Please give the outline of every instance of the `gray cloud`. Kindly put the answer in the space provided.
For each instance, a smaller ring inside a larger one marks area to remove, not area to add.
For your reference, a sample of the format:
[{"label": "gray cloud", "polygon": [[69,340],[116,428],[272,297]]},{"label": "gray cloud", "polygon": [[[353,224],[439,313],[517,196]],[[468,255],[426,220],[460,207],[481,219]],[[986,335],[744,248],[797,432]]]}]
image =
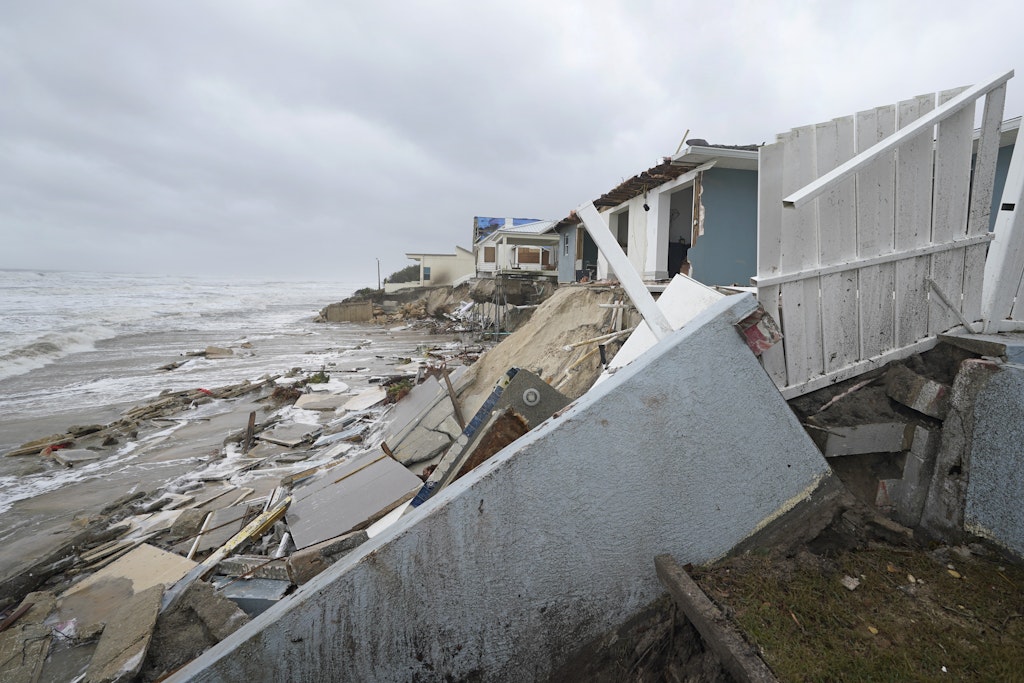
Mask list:
[{"label": "gray cloud", "polygon": [[[675,150],[684,132],[720,143],[761,143],[781,131],[925,92],[971,83],[1020,65],[1023,49],[1013,32],[1023,12],[1010,2],[968,13],[957,3],[829,3],[523,2],[495,8],[469,2],[235,2],[6,3],[0,10],[0,222],[0,267],[40,267],[339,279],[363,284],[375,281],[377,256],[387,273],[404,265],[404,251],[446,252],[468,244],[473,214],[558,217]],[[1019,115],[1024,100],[1011,80],[1006,116]]]}]

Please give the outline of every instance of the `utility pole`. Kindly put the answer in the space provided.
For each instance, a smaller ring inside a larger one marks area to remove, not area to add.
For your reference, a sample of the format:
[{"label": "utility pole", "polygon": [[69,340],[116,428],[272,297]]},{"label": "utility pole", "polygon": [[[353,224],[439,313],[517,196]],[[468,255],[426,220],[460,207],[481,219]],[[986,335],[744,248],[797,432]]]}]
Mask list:
[{"label": "utility pole", "polygon": [[376,258],[377,264],[377,272],[378,288],[377,286],[378,292],[381,288],[380,273],[380,262],[379,258]]}]

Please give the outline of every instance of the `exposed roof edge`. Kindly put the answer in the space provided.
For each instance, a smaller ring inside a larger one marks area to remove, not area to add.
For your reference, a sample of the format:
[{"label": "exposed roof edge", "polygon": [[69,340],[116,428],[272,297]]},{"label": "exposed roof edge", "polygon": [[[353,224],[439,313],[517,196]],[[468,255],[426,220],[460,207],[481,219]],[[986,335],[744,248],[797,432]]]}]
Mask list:
[{"label": "exposed roof edge", "polygon": [[686,147],[679,153],[670,157],[670,163],[674,165],[683,165],[688,166],[699,165],[712,160],[717,160],[716,168],[727,168],[747,170],[756,170],[758,161],[758,151],[754,149],[738,149],[730,147],[724,147],[697,145],[691,145]]}]

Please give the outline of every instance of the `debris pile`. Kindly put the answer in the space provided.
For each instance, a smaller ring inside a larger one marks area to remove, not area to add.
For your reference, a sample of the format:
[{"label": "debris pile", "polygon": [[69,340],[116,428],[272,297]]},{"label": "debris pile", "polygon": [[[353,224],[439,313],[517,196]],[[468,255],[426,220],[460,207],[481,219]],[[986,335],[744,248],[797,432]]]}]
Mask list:
[{"label": "debris pile", "polygon": [[[5,583],[0,597],[6,631],[0,635],[0,653],[17,653],[18,665],[47,679],[155,680],[172,672],[306,583],[405,513],[425,502],[566,405],[587,387],[603,366],[585,344],[565,350],[565,345],[623,325],[623,312],[599,307],[619,296],[611,289],[571,288],[537,312],[535,325],[511,337],[469,368],[484,347],[455,344],[422,349],[421,359],[394,358],[394,374],[370,378],[368,387],[354,391],[344,380],[344,368],[296,373],[226,387],[169,393],[131,410],[113,424],[82,426],[22,446],[8,455],[47,455],[71,467],[87,458],[103,458],[100,444],[135,434],[139,428],[164,420],[182,420],[178,413],[211,402],[252,393],[265,408],[249,413],[247,425],[228,434],[218,457],[197,460],[197,469],[158,491],[134,493],[108,506],[68,543],[17,580]],[[418,304],[406,307],[406,313],[421,314]],[[569,385],[572,393],[559,392],[554,384]]]}]

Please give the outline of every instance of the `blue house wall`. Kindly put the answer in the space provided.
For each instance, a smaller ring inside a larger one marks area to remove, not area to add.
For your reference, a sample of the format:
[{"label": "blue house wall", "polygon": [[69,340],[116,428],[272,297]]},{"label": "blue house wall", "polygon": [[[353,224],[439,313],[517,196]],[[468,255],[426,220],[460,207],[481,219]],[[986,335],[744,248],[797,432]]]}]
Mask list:
[{"label": "blue house wall", "polygon": [[703,174],[701,199],[704,207],[704,234],[698,237],[694,246],[689,249],[688,258],[693,268],[693,277],[706,285],[750,285],[750,278],[756,275],[757,217],[757,171],[712,168]]}]

